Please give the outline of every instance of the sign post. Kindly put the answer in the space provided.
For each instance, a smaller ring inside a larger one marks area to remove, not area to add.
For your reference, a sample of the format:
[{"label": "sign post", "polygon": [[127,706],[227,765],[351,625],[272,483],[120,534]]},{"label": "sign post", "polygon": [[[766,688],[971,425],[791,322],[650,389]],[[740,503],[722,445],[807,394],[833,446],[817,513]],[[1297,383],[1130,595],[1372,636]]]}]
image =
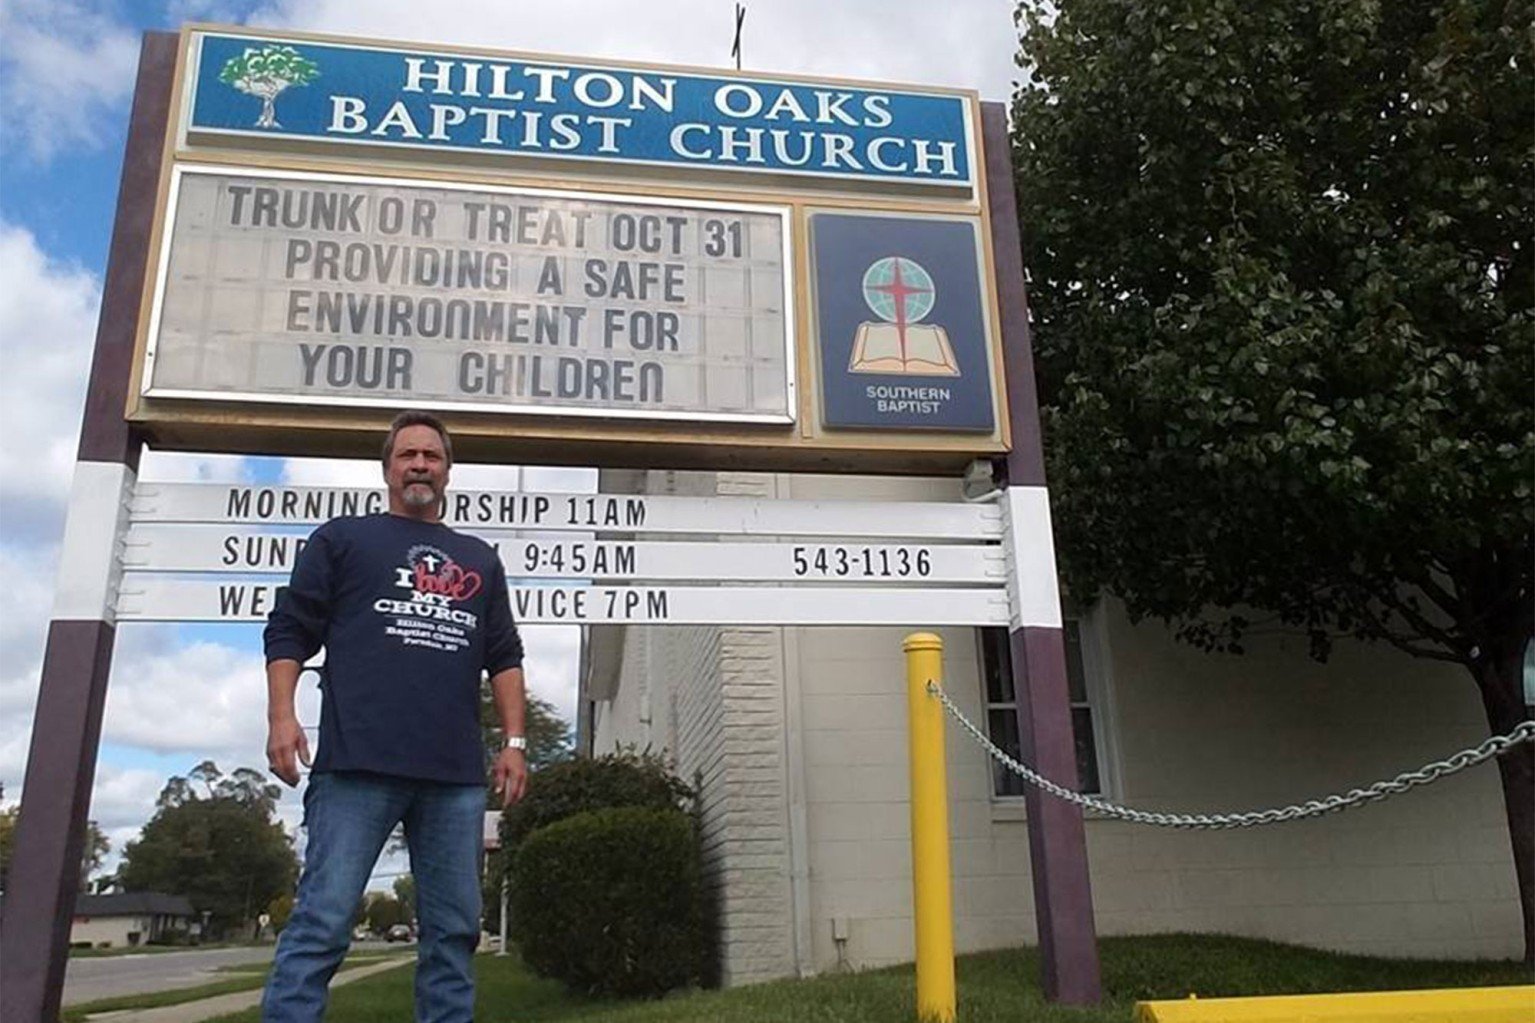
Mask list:
[{"label": "sign post", "polygon": [[[990,193],[997,280],[1004,310],[1003,333],[1009,356],[1006,375],[1007,400],[1014,421],[1021,427],[1005,460],[1005,499],[1013,553],[1014,619],[1010,626],[1010,649],[1023,761],[1068,788],[1077,789],[1076,759],[1038,410],[1014,192],[1011,187],[996,187]],[[1078,806],[1045,796],[1032,785],[1026,793],[1030,859],[1045,994],[1048,999],[1077,1005],[1101,1002],[1101,979],[1082,814]],[[983,108],[983,129],[988,142],[988,176],[995,182],[1012,182],[1005,109],[990,103]],[[1017,613],[1029,604],[1043,609],[1044,616]]]},{"label": "sign post", "polygon": [[58,1017],[115,632],[116,550],[143,443],[123,415],[171,97],[177,37],[149,32],[143,42],[123,166],[118,203],[60,566],[58,592],[47,639],[0,939],[0,985],[4,1023],[31,1023]]}]

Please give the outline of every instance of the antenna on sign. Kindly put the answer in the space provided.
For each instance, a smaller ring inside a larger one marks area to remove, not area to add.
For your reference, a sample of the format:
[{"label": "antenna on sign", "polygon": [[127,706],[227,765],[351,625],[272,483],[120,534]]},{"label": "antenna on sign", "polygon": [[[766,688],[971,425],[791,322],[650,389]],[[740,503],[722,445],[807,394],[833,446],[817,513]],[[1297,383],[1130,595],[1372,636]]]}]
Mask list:
[{"label": "antenna on sign", "polygon": [[741,68],[741,50],[742,28],[746,14],[746,6],[741,3],[735,3],[735,34],[731,54],[735,59],[735,66],[738,72]]}]

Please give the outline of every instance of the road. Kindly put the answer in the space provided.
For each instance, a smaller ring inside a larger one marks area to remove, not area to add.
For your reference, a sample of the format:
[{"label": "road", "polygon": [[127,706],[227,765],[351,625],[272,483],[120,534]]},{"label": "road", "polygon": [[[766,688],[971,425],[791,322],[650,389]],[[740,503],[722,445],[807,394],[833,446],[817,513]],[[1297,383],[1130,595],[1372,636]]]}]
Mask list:
[{"label": "road", "polygon": [[67,968],[63,999],[65,1005],[118,996],[196,986],[230,978],[231,974],[218,972],[222,967],[270,961],[273,953],[273,946],[145,953],[111,956],[71,958]]}]

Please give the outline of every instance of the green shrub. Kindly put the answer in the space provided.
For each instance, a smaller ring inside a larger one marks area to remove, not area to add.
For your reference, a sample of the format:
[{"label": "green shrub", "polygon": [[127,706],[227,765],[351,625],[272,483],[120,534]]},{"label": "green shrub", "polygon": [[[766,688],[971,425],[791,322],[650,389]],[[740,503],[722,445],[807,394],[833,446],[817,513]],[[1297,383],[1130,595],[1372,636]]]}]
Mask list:
[{"label": "green shrub", "polygon": [[511,926],[525,961],[539,974],[560,980],[573,991],[590,994],[654,997],[674,988],[698,983],[707,971],[705,896],[698,841],[690,818],[678,809],[626,807],[580,813],[529,833],[515,854],[511,869]]},{"label": "green shrub", "polygon": [[524,798],[504,814],[501,826],[503,848],[514,849],[533,831],[580,813],[606,808],[635,807],[658,809],[680,809],[694,796],[692,790],[669,771],[663,759],[655,754],[618,753],[548,765],[531,776]]}]

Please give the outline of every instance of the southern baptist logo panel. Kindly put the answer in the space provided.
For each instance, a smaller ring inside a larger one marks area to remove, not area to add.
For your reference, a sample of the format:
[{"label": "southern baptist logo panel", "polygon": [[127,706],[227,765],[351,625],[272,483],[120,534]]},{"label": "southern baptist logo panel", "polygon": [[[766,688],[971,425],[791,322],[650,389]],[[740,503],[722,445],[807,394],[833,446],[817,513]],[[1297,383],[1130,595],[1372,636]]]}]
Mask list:
[{"label": "southern baptist logo panel", "polygon": [[817,213],[810,218],[814,297],[825,424],[830,427],[991,431],[994,426],[991,349],[983,304],[977,222],[971,218],[902,217]]}]

